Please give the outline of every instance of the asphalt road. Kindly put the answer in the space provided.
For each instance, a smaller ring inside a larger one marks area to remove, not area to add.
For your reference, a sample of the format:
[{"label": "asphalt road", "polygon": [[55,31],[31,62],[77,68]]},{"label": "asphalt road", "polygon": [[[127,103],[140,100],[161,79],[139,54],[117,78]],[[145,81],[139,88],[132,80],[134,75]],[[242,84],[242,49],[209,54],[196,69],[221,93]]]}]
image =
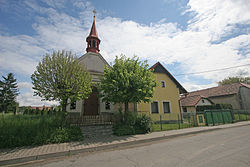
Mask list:
[{"label": "asphalt road", "polygon": [[62,159],[51,160],[37,164],[31,164],[28,166],[58,167],[168,167],[166,166],[173,167],[225,167],[250,167],[250,126],[244,126],[233,128],[220,130],[197,134],[195,135],[184,136],[146,144],[147,145],[127,149],[93,153],[61,158]]}]

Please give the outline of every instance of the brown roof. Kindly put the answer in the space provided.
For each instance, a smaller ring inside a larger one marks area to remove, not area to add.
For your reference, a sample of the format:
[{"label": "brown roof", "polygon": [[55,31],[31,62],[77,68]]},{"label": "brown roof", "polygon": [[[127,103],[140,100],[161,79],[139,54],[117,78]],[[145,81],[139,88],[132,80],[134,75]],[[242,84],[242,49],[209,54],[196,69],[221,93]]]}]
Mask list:
[{"label": "brown roof", "polygon": [[152,72],[160,73],[164,73],[168,76],[169,76],[172,81],[176,84],[179,89],[181,94],[183,93],[187,93],[186,89],[172,76],[170,72],[168,72],[168,70],[159,62],[157,62],[157,63],[153,65],[150,69],[155,71]]},{"label": "brown roof", "polygon": [[91,28],[91,30],[89,36],[90,37],[94,37],[98,38],[98,36],[95,23],[95,17]]},{"label": "brown roof", "polygon": [[238,93],[240,87],[244,86],[245,87],[250,88],[250,85],[241,83],[234,83],[236,84],[225,85],[214,87],[206,89],[196,91],[192,92],[189,92],[188,96],[200,95],[204,97],[211,97],[220,96],[236,94]]},{"label": "brown roof", "polygon": [[181,97],[180,102],[181,102],[181,106],[196,106],[199,102],[201,99],[206,99],[212,103],[213,105],[213,103],[210,99],[203,97],[199,95],[193,95],[195,96],[191,96]]},{"label": "brown roof", "polygon": [[193,96],[182,97],[180,100],[181,102],[181,106],[194,106],[200,101],[202,97],[199,95],[195,95]]}]

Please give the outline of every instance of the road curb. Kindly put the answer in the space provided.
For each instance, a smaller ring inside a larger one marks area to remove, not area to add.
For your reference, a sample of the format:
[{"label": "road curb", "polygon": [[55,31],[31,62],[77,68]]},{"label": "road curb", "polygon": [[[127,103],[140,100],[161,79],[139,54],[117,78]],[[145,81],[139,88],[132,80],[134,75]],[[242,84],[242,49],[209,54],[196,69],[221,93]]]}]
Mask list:
[{"label": "road curb", "polygon": [[159,137],[150,138],[146,139],[142,139],[125,142],[100,146],[93,147],[80,149],[64,151],[39,155],[24,157],[0,161],[0,166],[12,165],[26,163],[32,161],[43,160],[52,158],[56,158],[64,156],[76,155],[81,153],[85,153],[102,151],[106,150],[123,149],[138,145],[144,145],[142,144],[158,141],[185,136],[196,134],[203,133],[220,130],[223,129],[234,128],[244,126],[250,126],[250,122],[249,124],[227,127],[218,127],[211,129],[200,130],[196,131],[183,133],[171,135],[166,135]]}]

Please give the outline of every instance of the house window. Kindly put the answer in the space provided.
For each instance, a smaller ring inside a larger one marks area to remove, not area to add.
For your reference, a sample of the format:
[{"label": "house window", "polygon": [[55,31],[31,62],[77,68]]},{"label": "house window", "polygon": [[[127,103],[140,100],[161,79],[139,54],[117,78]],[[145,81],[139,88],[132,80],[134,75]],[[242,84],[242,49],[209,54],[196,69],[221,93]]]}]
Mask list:
[{"label": "house window", "polygon": [[110,102],[106,102],[105,104],[105,108],[106,110],[110,110]]},{"label": "house window", "polygon": [[76,109],[76,101],[72,102],[70,105],[70,109],[72,110]]},{"label": "house window", "polygon": [[206,103],[205,102],[202,98],[202,103]]},{"label": "house window", "polygon": [[167,87],[165,85],[165,81],[161,81],[161,87],[163,88]]},{"label": "house window", "polygon": [[152,114],[159,113],[158,104],[157,100],[156,102],[155,100],[152,104],[151,102],[151,112]]},{"label": "house window", "polygon": [[170,113],[171,112],[170,107],[170,102],[163,102],[163,109],[164,113]]},{"label": "house window", "polygon": [[183,112],[187,113],[185,112],[187,112],[187,108],[185,106],[183,109]]}]

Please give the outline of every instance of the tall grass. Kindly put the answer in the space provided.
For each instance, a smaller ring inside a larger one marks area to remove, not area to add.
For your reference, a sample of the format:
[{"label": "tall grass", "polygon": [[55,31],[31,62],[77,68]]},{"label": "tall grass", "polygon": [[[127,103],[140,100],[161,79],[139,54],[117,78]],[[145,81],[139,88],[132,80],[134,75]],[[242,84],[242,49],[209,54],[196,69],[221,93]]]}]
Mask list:
[{"label": "tall grass", "polygon": [[82,136],[80,128],[74,127],[70,127],[68,123],[64,123],[62,127],[62,117],[58,115],[48,116],[49,115],[44,116],[38,115],[2,115],[0,118],[0,148],[6,148],[23,146],[36,145],[40,145],[50,143],[55,143],[66,142],[74,140],[79,140]]}]

